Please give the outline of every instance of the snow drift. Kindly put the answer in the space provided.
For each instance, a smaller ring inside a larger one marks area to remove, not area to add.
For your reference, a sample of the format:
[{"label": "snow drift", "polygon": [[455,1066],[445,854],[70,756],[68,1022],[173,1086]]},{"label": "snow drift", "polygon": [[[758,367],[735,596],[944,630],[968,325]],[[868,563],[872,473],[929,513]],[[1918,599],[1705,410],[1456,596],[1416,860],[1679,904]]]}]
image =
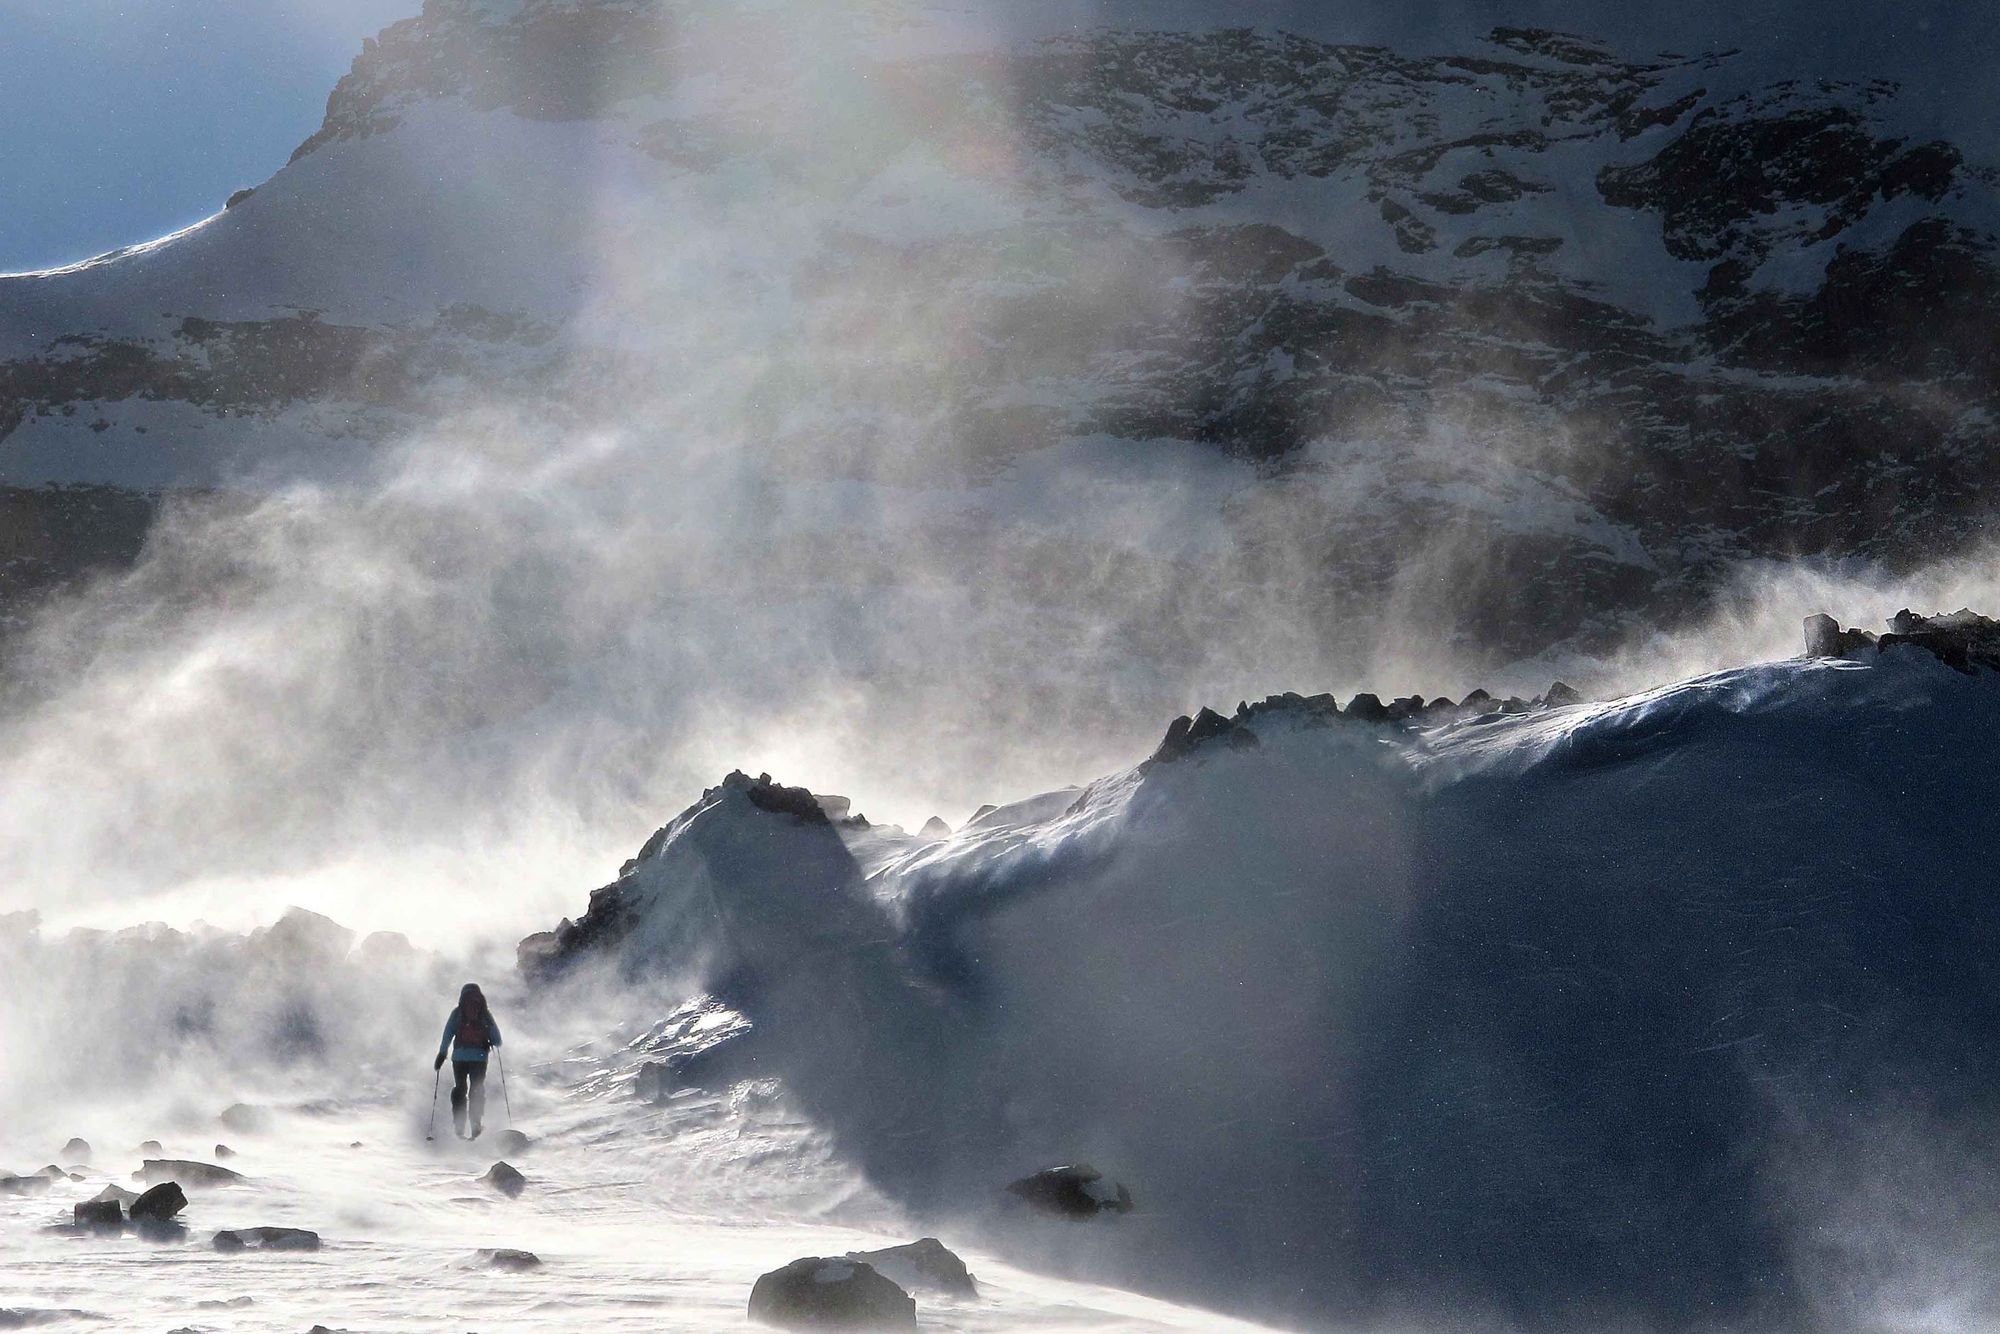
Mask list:
[{"label": "snow drift", "polygon": [[1016,1249],[1045,1249],[1149,1287],[1279,1319],[1478,1317],[1529,1326],[1840,1327],[1888,1319],[1953,1323],[1999,1304],[1970,1226],[1994,1209],[1991,1089],[2000,1086],[2000,1019],[1989,972],[2000,938],[1992,790],[2000,775],[2000,684],[1910,645],[1729,671],[1608,703],[1370,723],[1305,706],[1240,712],[1227,737],[1048,800],[1001,810],[942,840],[830,818],[803,792],[735,774],[661,832],[580,921],[524,944],[523,963],[539,978],[596,962],[705,989],[751,1019],[744,1060],[777,1075],[874,1182],[921,1215],[985,1216],[1004,1182],[1049,1163],[1087,1160],[1132,1187],[1140,1212],[1086,1232],[993,1221]]}]

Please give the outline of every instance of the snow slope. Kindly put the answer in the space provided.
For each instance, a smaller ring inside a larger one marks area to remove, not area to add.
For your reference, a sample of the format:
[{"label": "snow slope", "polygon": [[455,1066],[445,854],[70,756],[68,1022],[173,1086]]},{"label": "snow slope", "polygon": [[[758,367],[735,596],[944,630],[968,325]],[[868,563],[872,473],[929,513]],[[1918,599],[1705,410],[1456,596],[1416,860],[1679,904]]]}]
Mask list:
[{"label": "snow slope", "polygon": [[[1909,648],[1866,661],[1804,660],[1744,668],[1601,704],[1378,727],[1290,707],[1257,714],[1221,741],[1099,781],[1055,812],[994,817],[940,841],[801,818],[752,780],[734,777],[670,825],[573,928],[523,947],[536,969],[593,959],[716,994],[752,1021],[737,1057],[782,1084],[874,1185],[927,1219],[958,1219],[1008,1250],[1279,1321],[1486,1319],[1533,1328],[1966,1328],[1991,1319],[2000,1299],[1987,1276],[1995,1042],[1992,782],[2000,775],[2000,686]],[[1082,1158],[1131,1186],[1142,1211],[1087,1234],[994,1219],[991,1192],[1034,1167]]]}]

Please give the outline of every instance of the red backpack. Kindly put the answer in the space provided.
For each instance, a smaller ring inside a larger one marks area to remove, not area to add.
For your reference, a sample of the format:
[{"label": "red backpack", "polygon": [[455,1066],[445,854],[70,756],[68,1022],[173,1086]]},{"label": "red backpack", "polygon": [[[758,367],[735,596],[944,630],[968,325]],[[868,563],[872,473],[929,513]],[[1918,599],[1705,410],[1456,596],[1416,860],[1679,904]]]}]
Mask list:
[{"label": "red backpack", "polygon": [[488,1016],[483,1004],[476,1016],[468,1015],[465,1007],[461,1005],[455,1045],[470,1048],[487,1048],[491,1046]]}]

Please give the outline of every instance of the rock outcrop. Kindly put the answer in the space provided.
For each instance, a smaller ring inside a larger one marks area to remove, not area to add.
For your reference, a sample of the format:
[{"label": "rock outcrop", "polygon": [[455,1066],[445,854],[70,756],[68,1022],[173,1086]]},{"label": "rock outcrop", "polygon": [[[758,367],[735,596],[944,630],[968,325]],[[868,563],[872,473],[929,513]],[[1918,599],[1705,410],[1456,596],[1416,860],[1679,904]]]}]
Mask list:
[{"label": "rock outcrop", "polygon": [[1176,718],[1146,766],[1176,761],[1214,744],[1229,749],[1249,749],[1259,744],[1257,734],[1247,725],[1261,718],[1282,717],[1315,727],[1345,722],[1366,725],[1434,725],[1460,719],[1568,707],[1583,702],[1581,693],[1559,680],[1531,701],[1513,697],[1499,701],[1483,689],[1474,690],[1458,703],[1443,697],[1426,700],[1421,694],[1396,698],[1386,703],[1375,693],[1356,693],[1343,708],[1333,694],[1300,695],[1294,692],[1272,695],[1258,702],[1240,701],[1233,715],[1226,717],[1205,706],[1196,716]]},{"label": "rock outcrop", "polygon": [[1805,655],[1809,657],[1859,657],[1906,645],[1926,651],[1957,670],[1968,672],[1981,668],[2000,671],[2000,622],[1965,608],[1953,613],[1924,615],[1905,609],[1890,618],[1888,631],[1878,635],[1858,628],[1843,629],[1834,617],[1820,612],[1805,620]]}]

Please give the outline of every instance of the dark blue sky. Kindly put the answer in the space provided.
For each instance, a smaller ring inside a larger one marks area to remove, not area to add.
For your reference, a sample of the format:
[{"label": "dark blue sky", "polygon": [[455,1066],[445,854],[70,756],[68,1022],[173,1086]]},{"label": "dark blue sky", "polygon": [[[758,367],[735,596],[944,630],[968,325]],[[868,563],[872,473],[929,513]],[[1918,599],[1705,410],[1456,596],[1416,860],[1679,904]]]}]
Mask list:
[{"label": "dark blue sky", "polygon": [[270,177],[321,120],[327,94],[358,52],[363,37],[421,9],[421,0],[0,0],[0,271],[49,266],[152,238],[211,214],[233,190]]}]

